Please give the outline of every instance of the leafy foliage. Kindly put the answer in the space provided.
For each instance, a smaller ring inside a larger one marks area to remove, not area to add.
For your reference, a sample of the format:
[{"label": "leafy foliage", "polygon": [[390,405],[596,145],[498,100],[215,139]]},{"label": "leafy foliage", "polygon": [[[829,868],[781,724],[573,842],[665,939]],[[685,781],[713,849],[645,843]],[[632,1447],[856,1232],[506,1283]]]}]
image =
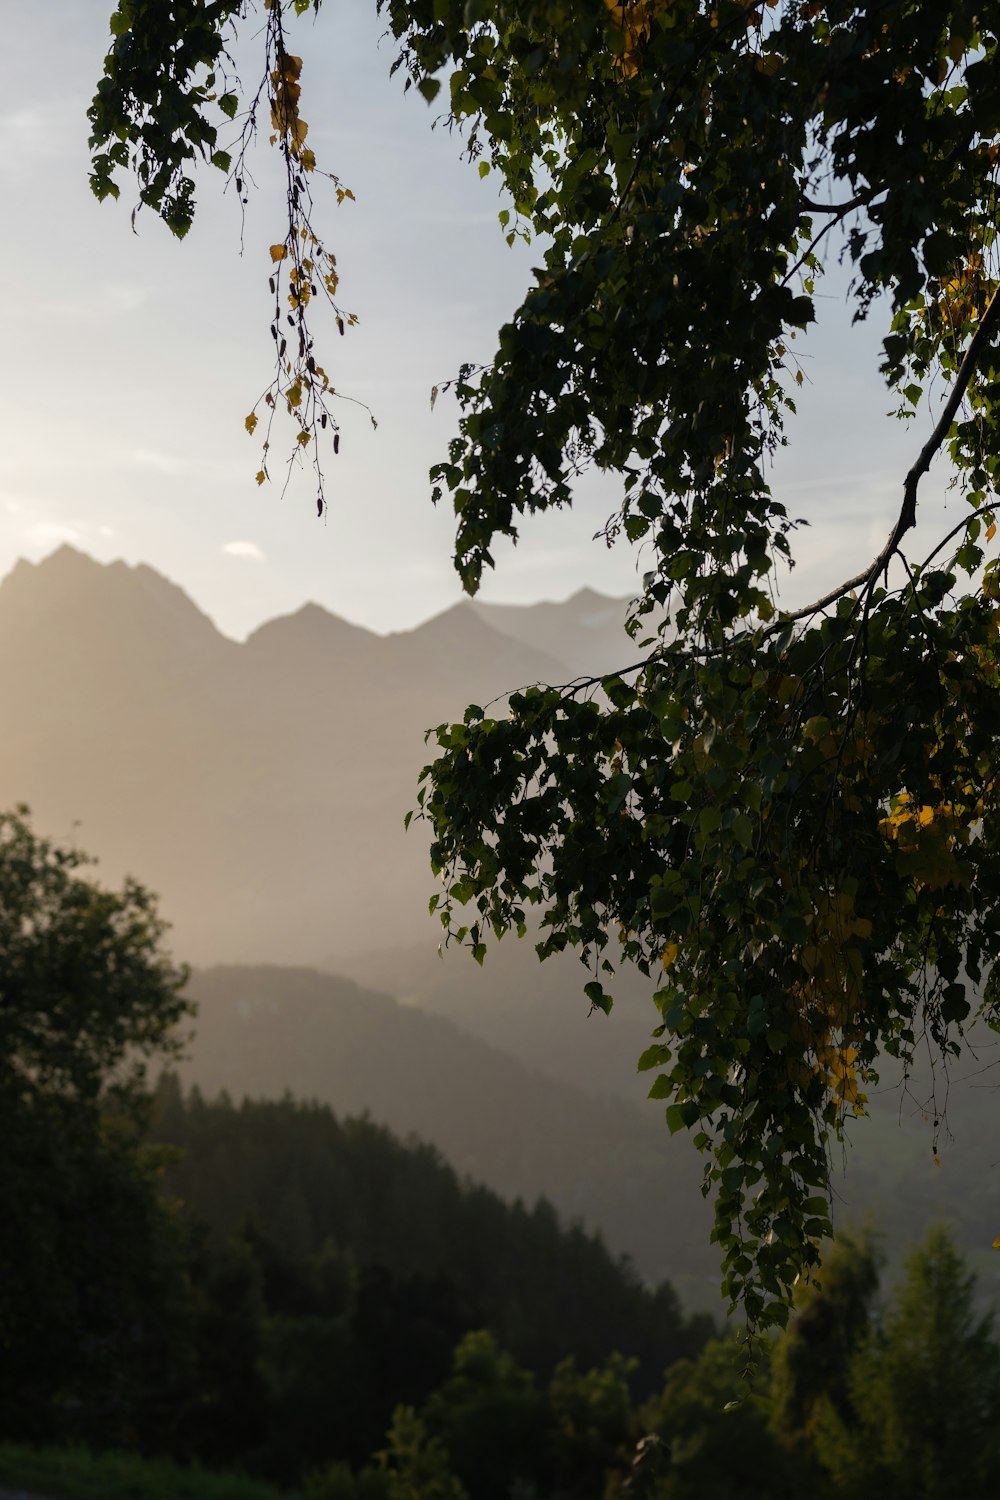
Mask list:
[{"label": "leafy foliage", "polygon": [[91,108],[92,189],[98,198],[119,197],[117,170],[133,168],[139,180],[140,202],[154,209],[176,236],[183,238],[191,227],[194,210],[194,181],[189,172],[197,158],[207,158],[227,173],[231,162],[228,153],[216,150],[219,126],[234,115],[239,104],[225,73],[224,29],[244,9],[240,0],[217,0],[208,6],[200,0],[168,5],[161,0],[121,0],[110,20],[112,42]]},{"label": "leafy foliage", "polygon": [[741,1371],[746,1359],[734,1340],[712,1340],[697,1359],[680,1361],[667,1372],[662,1392],[641,1408],[641,1425],[648,1438],[638,1457],[633,1488],[658,1500],[756,1500],[757,1496],[775,1500],[789,1500],[804,1493],[812,1470],[807,1458],[786,1449],[770,1429],[767,1363],[757,1369],[753,1394],[741,1393]]},{"label": "leafy foliage", "polygon": [[[501,216],[507,236],[540,236],[543,262],[486,370],[459,372],[460,430],[432,480],[457,515],[456,567],[467,589],[477,588],[496,536],[516,539],[523,516],[572,503],[575,478],[591,465],[617,478],[621,501],[604,534],[644,546],[650,565],[631,621],[641,659],[617,676],[516,693],[500,719],[471,707],[462,724],[441,726],[419,799],[444,887],[436,906],[448,934],[483,960],[487,939],[542,919],[541,955],[576,946],[592,971],[586,995],[607,1010],[615,965],[629,961],[655,979],[663,1026],[643,1059],[672,1130],[688,1128],[704,1153],[726,1291],[753,1324],[784,1321],[796,1278],[816,1265],[829,1222],[830,1145],[863,1106],[881,1055],[908,1061],[919,1038],[945,1054],[958,1049],[976,985],[993,1020],[1000,913],[995,750],[1000,577],[980,544],[992,539],[1000,432],[996,209],[1000,100],[997,5],[839,0],[604,0],[383,0],[405,78],[428,100],[444,100],[482,174],[498,173],[512,202]],[[949,392],[903,483],[899,516],[879,556],[813,606],[790,615],[776,607],[774,564],[793,560],[794,525],[770,489],[769,466],[796,408],[796,337],[811,324],[824,267],[839,248],[850,264],[856,317],[889,314],[881,370],[905,417],[935,379]],[[924,474],[943,450],[973,510],[923,562],[903,556]]]},{"label": "leafy foliage", "polygon": [[[914,522],[918,481],[944,442],[975,508],[988,510],[997,445],[993,138],[1000,123],[993,68],[994,12],[965,6],[743,5],[496,7],[468,30],[400,4],[391,9],[412,77],[452,67],[453,109],[505,179],[523,218],[548,241],[544,264],[485,375],[461,383],[462,430],[435,479],[458,515],[457,564],[467,588],[477,586],[494,535],[516,536],[520,515],[571,501],[574,476],[590,462],[621,477],[623,502],[607,533],[647,545],[651,561],[632,629],[653,631],[641,660],[621,676],[514,694],[507,717],[440,727],[420,803],[436,834],[432,857],[446,887],[437,908],[448,931],[482,959],[487,935],[525,928],[532,907],[543,915],[542,955],[573,944],[594,971],[586,993],[606,1009],[611,974],[623,959],[656,976],[661,1036],[643,1057],[672,1129],[689,1128],[705,1153],[727,1290],[754,1323],[783,1319],[794,1278],[815,1264],[826,1231],[829,1143],[863,1107],[880,1055],[909,1059],[918,1035],[950,1051],[972,1006],[966,988],[987,978],[1000,938],[992,754],[997,650],[995,576],[978,545],[982,522],[973,515],[950,562],[905,566],[903,587],[888,587],[888,566]],[[795,407],[794,337],[812,321],[824,238],[841,225],[858,317],[887,303],[893,317],[882,370],[910,410],[932,373],[953,381],[945,410],[907,477],[899,519],[879,558],[808,611],[776,615],[770,580],[775,561],[790,557],[794,529],[768,483],[768,462]]]},{"label": "leafy foliage", "polygon": [[842,1234],[824,1254],[821,1285],[804,1285],[797,1300],[795,1318],[776,1347],[772,1363],[770,1391],[775,1428],[801,1445],[813,1442],[820,1412],[825,1422],[830,1413],[844,1416],[850,1407],[848,1391],[853,1358],[873,1330],[876,1297],[879,1289],[880,1258],[870,1237]]}]

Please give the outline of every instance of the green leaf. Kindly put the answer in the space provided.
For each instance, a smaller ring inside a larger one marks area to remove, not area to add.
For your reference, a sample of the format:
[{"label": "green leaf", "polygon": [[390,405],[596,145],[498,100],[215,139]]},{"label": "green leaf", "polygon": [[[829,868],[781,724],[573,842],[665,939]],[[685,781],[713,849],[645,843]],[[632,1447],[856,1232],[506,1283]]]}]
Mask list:
[{"label": "green leaf", "polygon": [[605,992],[599,981],[590,981],[584,985],[584,992],[594,1008],[601,1010],[606,1014],[610,1014],[613,1004],[613,998]]},{"label": "green leaf", "polygon": [[754,841],[754,825],[752,820],[746,813],[737,813],[733,818],[731,831],[734,839],[743,848],[750,848]]}]

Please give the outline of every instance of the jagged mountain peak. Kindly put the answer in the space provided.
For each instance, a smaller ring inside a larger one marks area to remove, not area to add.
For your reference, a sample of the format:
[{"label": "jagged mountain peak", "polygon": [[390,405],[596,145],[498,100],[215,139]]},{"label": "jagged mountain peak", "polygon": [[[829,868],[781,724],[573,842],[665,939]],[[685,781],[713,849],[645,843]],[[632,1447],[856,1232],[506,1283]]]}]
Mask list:
[{"label": "jagged mountain peak", "polygon": [[261,625],[248,636],[245,645],[252,653],[268,653],[299,649],[311,652],[316,650],[335,649],[349,646],[360,650],[377,643],[378,638],[375,633],[344,619],[316,602],[310,601],[291,613],[274,618]]},{"label": "jagged mountain peak", "polygon": [[[223,638],[215,625],[182,588],[146,563],[130,564],[121,559],[103,563],[66,542],[36,563],[21,558],[0,584],[0,611],[13,611],[58,622],[70,610],[82,629],[102,620],[128,625],[130,633],[147,626],[162,630],[169,620],[173,626],[194,631],[204,641],[211,637]],[[86,613],[79,613],[85,601]]]}]

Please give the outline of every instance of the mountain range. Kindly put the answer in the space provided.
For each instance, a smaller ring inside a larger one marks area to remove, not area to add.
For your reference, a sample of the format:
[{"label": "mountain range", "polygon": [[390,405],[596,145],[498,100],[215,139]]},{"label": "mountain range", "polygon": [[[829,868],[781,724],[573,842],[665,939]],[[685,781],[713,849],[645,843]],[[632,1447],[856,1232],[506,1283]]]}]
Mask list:
[{"label": "mountain range", "polygon": [[[19,563],[0,585],[0,687],[6,718],[0,745],[0,806],[29,803],[38,830],[100,856],[99,876],[112,884],[129,872],[160,893],[176,956],[210,968],[192,981],[202,1009],[186,1075],[208,1091],[311,1096],[427,1138],[466,1172],[509,1195],[547,1195],[568,1217],[581,1216],[655,1279],[673,1278],[691,1301],[717,1309],[715,1252],[707,1243],[707,1208],[697,1188],[702,1165],[684,1136],[671,1140],[634,1064],[656,1019],[648,981],[621,975],[611,1016],[588,1013],[580,964],[569,954],[540,966],[530,943],[508,940],[489,951],[482,971],[462,951],[436,956],[440,931],[426,914],[431,884],[423,824],[403,831],[403,814],[414,802],[426,727],[533,680],[559,681],[628,664],[636,653],[621,627],[627,605],[584,590],[559,606],[459,605],[412,631],[379,637],[312,604],[263,626],[241,644],[225,638],[181,590],[147,566],[103,565],[63,547],[40,564]],[[887,1072],[886,1091],[852,1133],[849,1172],[837,1180],[837,1216],[845,1222],[873,1211],[897,1252],[941,1212],[958,1223],[963,1248],[987,1247],[1000,1231],[1000,1201],[989,1051],[983,1051],[983,1071],[964,1092],[952,1088],[947,1115],[958,1139],[933,1162],[931,1114]]]},{"label": "mountain range", "polygon": [[413,630],[383,637],[348,623],[314,604],[263,625],[242,644],[225,638],[180,590],[147,566],[103,565],[65,546],[37,565],[21,561],[0,585],[0,685],[7,727],[0,750],[0,799],[29,803],[42,827],[98,854],[109,881],[131,872],[160,893],[179,951],[197,963],[223,960],[317,962],[332,953],[438,940],[426,914],[431,885],[422,824],[403,836],[403,815],[415,804],[418,772],[431,755],[423,739],[428,727],[531,681],[556,681],[630,660],[634,650],[622,627],[626,604],[584,591],[562,605],[515,607],[460,604]]}]

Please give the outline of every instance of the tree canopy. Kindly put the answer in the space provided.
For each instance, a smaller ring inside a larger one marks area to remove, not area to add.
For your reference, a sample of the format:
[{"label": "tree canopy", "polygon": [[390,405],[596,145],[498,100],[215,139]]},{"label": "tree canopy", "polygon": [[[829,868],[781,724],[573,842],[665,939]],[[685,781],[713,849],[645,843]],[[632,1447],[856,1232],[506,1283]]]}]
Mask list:
[{"label": "tree canopy", "polygon": [[175,1315],[182,1291],[170,1251],[171,1233],[157,1196],[157,1164],[142,1145],[144,1065],[151,1054],[178,1051],[177,1025],[190,1007],[180,993],[186,974],[174,966],[163,948],[164,927],[149,892],[131,880],[118,892],[102,888],[89,874],[85,855],[36,836],[22,810],[0,814],[0,1128],[4,1143],[0,1171],[5,1228],[0,1256],[0,1429],[41,1440],[51,1430],[54,1409],[63,1414],[69,1437],[101,1430],[106,1441],[165,1421],[179,1337]]},{"label": "tree canopy", "polygon": [[846,1363],[846,1400],[841,1411],[826,1393],[818,1404],[814,1421],[815,1452],[841,1492],[861,1497],[871,1494],[903,1498],[924,1491],[950,1498],[989,1491],[997,1484],[998,1458],[993,1436],[1000,1407],[1000,1354],[994,1334],[992,1314],[984,1316],[976,1308],[975,1283],[946,1232],[938,1226],[910,1255],[906,1274],[878,1328],[859,1341]]},{"label": "tree canopy", "polygon": [[[957,1049],[974,1006],[997,1019],[992,963],[1000,942],[1000,876],[994,747],[1000,723],[997,564],[991,557],[1000,414],[996,192],[1000,145],[999,4],[870,0],[382,0],[404,78],[461,131],[467,155],[505,184],[504,233],[538,238],[540,264],[488,367],[457,372],[460,428],[431,480],[457,516],[456,569],[474,592],[498,537],[517,538],[524,516],[572,503],[575,479],[591,465],[612,476],[620,499],[605,538],[643,546],[647,570],[631,619],[637,659],[618,675],[516,692],[498,717],[472,705],[461,724],[441,726],[419,797],[443,888],[436,907],[448,934],[483,960],[487,939],[541,920],[541,957],[573,945],[593,972],[585,988],[593,1005],[610,1008],[615,967],[628,961],[655,978],[659,1037],[642,1058],[672,1129],[688,1128],[704,1153],[726,1290],[753,1323],[784,1319],[795,1278],[816,1266],[829,1218],[829,1151],[887,1056],[907,1064],[919,1039],[946,1054]],[[310,186],[318,169],[301,112],[303,61],[286,47],[285,20],[321,2],[267,0],[263,81],[243,102],[226,77],[226,29],[246,17],[240,0],[122,0],[111,22],[114,39],[92,112],[95,192],[116,195],[121,170],[137,171],[141,200],[183,234],[193,211],[192,163],[200,154],[236,177],[262,101],[287,169],[287,233],[272,249],[277,370],[265,407],[292,415],[297,445],[319,457],[330,392],[308,322],[318,296],[338,291],[333,258],[312,226]],[[913,422],[913,466],[900,480],[899,515],[878,555],[807,609],[783,610],[775,582],[778,565],[794,561],[797,527],[771,489],[771,459],[790,437],[801,373],[794,341],[811,324],[824,271],[846,258],[855,317],[885,320],[881,373],[902,417]],[[905,554],[924,475],[944,452],[969,514],[923,558]],[[217,147],[228,119],[240,133],[232,154]]]},{"label": "tree canopy", "polygon": [[187,976],[164,951],[165,924],[158,914],[155,898],[135,880],[128,879],[120,891],[107,890],[87,874],[88,857],[78,849],[57,844],[34,834],[24,808],[0,815],[0,1096],[11,1108],[24,1109],[59,1100],[80,1119],[105,1107],[110,1096],[121,1107],[140,1095],[147,1061],[152,1054],[176,1055],[183,1043],[176,1026],[191,1009],[181,992]]}]

